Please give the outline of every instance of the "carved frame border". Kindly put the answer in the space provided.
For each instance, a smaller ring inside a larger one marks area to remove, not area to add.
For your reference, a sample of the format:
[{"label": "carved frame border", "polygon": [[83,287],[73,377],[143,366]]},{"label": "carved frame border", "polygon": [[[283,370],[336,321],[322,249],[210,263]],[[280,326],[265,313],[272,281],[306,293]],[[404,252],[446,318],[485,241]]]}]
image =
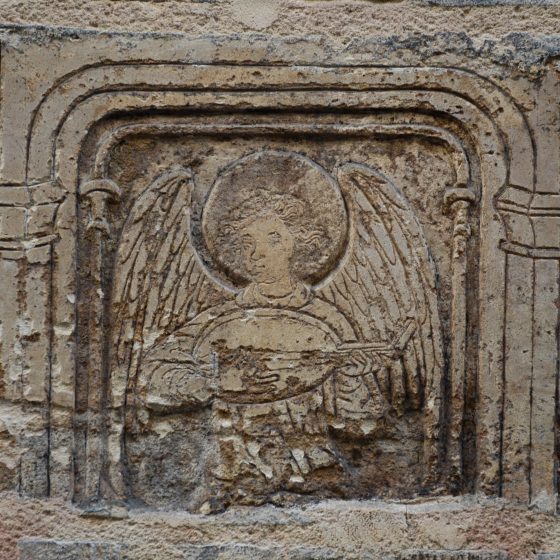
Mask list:
[{"label": "carved frame border", "polygon": [[[120,189],[106,179],[108,158],[113,147],[127,137],[137,135],[199,135],[218,134],[229,136],[274,134],[319,135],[328,135],[341,138],[356,137],[419,137],[439,140],[451,150],[459,188],[449,189],[442,201],[454,213],[455,222],[454,235],[458,239],[457,220],[469,221],[466,214],[461,218],[456,207],[461,201],[467,205],[464,210],[476,199],[476,194],[467,187],[473,187],[469,162],[474,156],[467,153],[459,138],[445,129],[425,124],[383,124],[379,123],[359,124],[318,124],[284,123],[252,124],[218,123],[210,124],[158,123],[143,123],[141,117],[127,124],[112,128],[98,140],[92,179],[80,185],[82,196],[89,197],[98,195],[118,201]],[[453,318],[456,335],[452,337],[452,372],[450,382],[451,403],[449,407],[450,426],[442,429],[440,416],[443,408],[441,392],[443,379],[439,380],[438,394],[431,396],[427,422],[438,429],[442,437],[436,449],[426,448],[429,464],[436,468],[439,462],[448,461],[450,486],[460,489],[463,466],[461,443],[465,408],[464,393],[467,372],[464,353],[466,348],[466,251],[463,246],[461,258],[455,254],[454,288],[457,293],[452,300]],[[111,385],[111,393],[107,398],[116,413],[110,414],[110,449],[117,449],[120,445],[124,428],[119,416],[126,383],[122,381],[117,386]],[[124,486],[120,480],[121,461],[114,457],[105,465],[97,450],[97,446],[89,444],[92,450],[82,462],[82,466],[99,464],[99,470],[108,469],[112,487],[123,489],[120,493],[124,495]],[[102,376],[95,365],[103,363],[101,348],[98,355],[93,360],[93,374],[102,382]],[[95,216],[90,217],[90,224],[103,223],[103,212],[95,202]],[[95,495],[97,481],[86,481],[87,495]],[[103,314],[102,305],[92,305],[96,313]],[[86,438],[88,443],[94,440],[97,428]],[[92,278],[99,278],[101,270],[92,270]],[[455,283],[457,275],[462,279],[459,283]],[[101,235],[98,245],[103,243]],[[88,430],[87,425],[82,428]]]}]

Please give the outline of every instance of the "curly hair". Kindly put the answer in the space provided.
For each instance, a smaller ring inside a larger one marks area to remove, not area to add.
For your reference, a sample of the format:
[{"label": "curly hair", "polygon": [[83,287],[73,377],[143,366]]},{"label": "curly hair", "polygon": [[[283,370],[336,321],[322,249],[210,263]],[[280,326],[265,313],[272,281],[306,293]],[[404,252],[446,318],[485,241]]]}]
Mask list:
[{"label": "curly hair", "polygon": [[329,248],[332,241],[327,230],[319,224],[310,219],[309,203],[292,194],[284,193],[275,193],[268,191],[260,191],[247,198],[231,211],[227,219],[219,226],[218,235],[218,241],[220,245],[220,261],[235,275],[247,280],[247,275],[244,264],[242,253],[240,232],[249,224],[260,218],[273,215],[282,221],[294,237],[294,253],[291,260],[291,274],[300,280],[311,277],[321,269],[329,259],[331,252]]}]

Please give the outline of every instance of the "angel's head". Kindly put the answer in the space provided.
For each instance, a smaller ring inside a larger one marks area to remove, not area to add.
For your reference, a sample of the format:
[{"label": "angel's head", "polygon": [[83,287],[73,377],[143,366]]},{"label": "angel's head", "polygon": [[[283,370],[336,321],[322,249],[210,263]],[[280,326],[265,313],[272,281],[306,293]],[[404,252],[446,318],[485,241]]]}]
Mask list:
[{"label": "angel's head", "polygon": [[346,245],[348,224],[346,207],[336,180],[317,164],[306,157],[292,152],[265,150],[240,158],[219,174],[206,201],[202,218],[203,235],[210,258],[220,276],[232,282],[237,287],[260,289],[275,284],[274,292],[281,295],[287,286],[312,287],[325,278],[341,255]]},{"label": "angel's head", "polygon": [[320,265],[317,256],[326,253],[331,242],[326,231],[309,219],[308,203],[294,195],[261,190],[248,198],[235,208],[220,229],[225,260],[234,267],[236,273],[254,283],[272,284],[290,279],[293,284],[314,271],[309,268]]}]

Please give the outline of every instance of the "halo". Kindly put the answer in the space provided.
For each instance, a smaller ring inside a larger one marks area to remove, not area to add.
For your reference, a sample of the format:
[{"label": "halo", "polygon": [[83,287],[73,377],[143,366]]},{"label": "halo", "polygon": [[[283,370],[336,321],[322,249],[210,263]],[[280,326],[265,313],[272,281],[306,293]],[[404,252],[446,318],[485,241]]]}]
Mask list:
[{"label": "halo", "polygon": [[348,234],[348,214],[343,197],[337,182],[325,169],[307,157],[294,152],[267,150],[253,153],[237,160],[220,172],[211,189],[203,209],[202,222],[203,237],[216,271],[237,285],[245,285],[250,281],[240,264],[240,254],[234,243],[242,221],[240,215],[246,221],[252,217],[250,209],[247,217],[247,208],[254,209],[255,218],[260,214],[267,212],[267,207],[292,202],[297,214],[295,221],[298,231],[292,273],[300,280],[309,285],[318,284],[335,268],[346,246]]}]

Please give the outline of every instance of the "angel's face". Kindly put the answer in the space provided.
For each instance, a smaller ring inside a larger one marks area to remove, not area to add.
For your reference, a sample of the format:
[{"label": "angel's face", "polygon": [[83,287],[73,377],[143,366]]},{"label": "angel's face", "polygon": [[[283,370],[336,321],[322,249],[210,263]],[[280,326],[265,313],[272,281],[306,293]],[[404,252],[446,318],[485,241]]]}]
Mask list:
[{"label": "angel's face", "polygon": [[243,259],[245,267],[252,280],[258,283],[271,284],[281,281],[290,276],[290,261],[292,257],[294,248],[294,237],[283,221],[273,214],[257,218],[244,226],[241,232],[241,236]]}]

